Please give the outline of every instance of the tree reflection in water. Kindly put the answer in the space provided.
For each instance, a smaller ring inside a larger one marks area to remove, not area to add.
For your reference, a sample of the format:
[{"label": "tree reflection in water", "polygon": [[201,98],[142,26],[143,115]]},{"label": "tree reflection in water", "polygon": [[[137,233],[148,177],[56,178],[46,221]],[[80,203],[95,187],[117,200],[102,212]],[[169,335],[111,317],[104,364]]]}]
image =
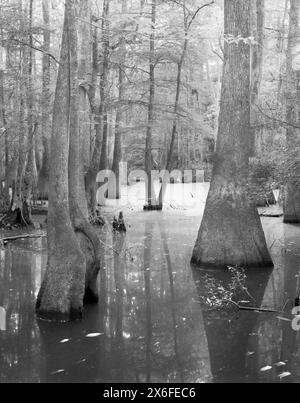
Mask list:
[{"label": "tree reflection in water", "polygon": [[[35,299],[46,263],[45,243],[38,240],[16,242],[0,251],[0,306],[5,314],[5,326],[1,325],[0,336],[0,381],[39,382],[161,382],[280,381],[279,374],[284,371],[292,372],[284,381],[299,381],[299,334],[292,331],[290,322],[279,320],[278,315],[241,311],[211,310],[198,300],[205,295],[203,276],[208,273],[202,270],[192,271],[189,262],[198,228],[198,221],[191,217],[177,219],[156,213],[147,213],[129,217],[129,229],[126,236],[108,231],[100,235],[103,242],[101,273],[99,280],[100,300],[98,305],[86,307],[83,321],[69,324],[54,324],[36,321],[34,310]],[[299,290],[297,279],[300,246],[295,233],[288,225],[279,243],[280,247],[272,249],[276,265],[273,272],[260,269],[247,272],[246,286],[254,299],[253,305],[281,309],[288,296],[294,296]],[[228,273],[209,271],[210,275],[226,286],[229,281]],[[271,371],[262,372],[261,368],[267,365],[272,367]],[[280,361],[286,364],[283,368],[274,365]],[[281,254],[282,245],[289,251]],[[272,229],[271,225],[267,230],[267,235]],[[286,306],[289,313],[292,306]]]}]

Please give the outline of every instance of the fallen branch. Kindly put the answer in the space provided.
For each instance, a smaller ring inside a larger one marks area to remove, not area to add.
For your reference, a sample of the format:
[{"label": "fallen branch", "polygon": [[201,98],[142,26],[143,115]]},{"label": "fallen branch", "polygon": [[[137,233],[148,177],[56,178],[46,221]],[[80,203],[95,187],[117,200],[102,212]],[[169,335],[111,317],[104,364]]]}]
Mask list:
[{"label": "fallen branch", "polygon": [[248,307],[239,305],[239,304],[231,300],[227,299],[223,299],[223,301],[231,303],[236,306],[239,310],[255,311],[259,312],[274,313],[278,313],[283,314],[284,312],[267,308],[266,308]]},{"label": "fallen branch", "polygon": [[48,236],[45,234],[22,234],[24,235],[19,235],[8,237],[0,238],[0,244],[2,243],[14,241],[20,239],[27,239],[31,238],[32,239],[45,238]]}]

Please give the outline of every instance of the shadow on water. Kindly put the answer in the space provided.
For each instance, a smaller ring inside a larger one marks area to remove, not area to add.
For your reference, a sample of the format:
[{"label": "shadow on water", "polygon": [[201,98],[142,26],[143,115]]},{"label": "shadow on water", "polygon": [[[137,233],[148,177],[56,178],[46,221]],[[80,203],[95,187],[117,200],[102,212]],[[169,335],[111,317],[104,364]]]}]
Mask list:
[{"label": "shadow on water", "polygon": [[[188,216],[176,218],[158,213],[131,215],[126,236],[108,231],[100,235],[104,246],[101,276],[99,280],[100,300],[98,305],[86,307],[83,321],[69,324],[53,324],[45,322],[37,322],[34,311],[35,300],[46,264],[46,246],[43,240],[26,240],[13,243],[0,251],[0,382],[207,382],[248,382],[252,381],[283,382],[300,382],[300,364],[299,333],[291,329],[291,311],[293,299],[299,292],[300,237],[298,228],[268,221],[265,227],[269,245],[275,243],[269,238],[276,230],[277,244],[271,249],[276,264],[274,270],[247,270],[244,285],[248,292],[247,296],[235,294],[231,298],[249,300],[252,306],[281,310],[285,304],[286,314],[239,311],[233,306],[228,309],[207,306],[207,298],[212,298],[206,283],[209,275],[211,284],[217,284],[226,290],[231,289],[232,277],[228,272],[220,271],[191,270],[189,262],[200,221]],[[282,373],[290,374],[281,378]]]}]

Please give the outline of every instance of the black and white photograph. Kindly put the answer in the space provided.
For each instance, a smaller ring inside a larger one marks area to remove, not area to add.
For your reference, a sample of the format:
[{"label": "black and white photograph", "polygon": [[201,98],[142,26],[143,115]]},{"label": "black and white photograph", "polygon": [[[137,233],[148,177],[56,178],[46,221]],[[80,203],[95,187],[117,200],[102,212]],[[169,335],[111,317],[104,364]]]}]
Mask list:
[{"label": "black and white photograph", "polygon": [[300,383],[300,0],[0,0],[0,384],[96,384],[96,398],[120,400],[171,398],[200,399],[200,384],[241,384]]}]

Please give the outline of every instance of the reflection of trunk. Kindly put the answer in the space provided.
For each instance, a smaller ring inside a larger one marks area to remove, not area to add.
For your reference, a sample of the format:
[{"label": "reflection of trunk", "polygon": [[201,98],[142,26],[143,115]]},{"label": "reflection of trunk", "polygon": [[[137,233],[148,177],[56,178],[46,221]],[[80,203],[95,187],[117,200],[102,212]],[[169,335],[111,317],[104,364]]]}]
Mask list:
[{"label": "reflection of trunk", "polygon": [[148,119],[147,130],[146,135],[145,158],[145,169],[148,179],[146,182],[146,206],[149,207],[153,204],[152,185],[151,171],[152,169],[152,138],[154,119],[154,109],[155,87],[155,35],[156,13],[156,0],[152,0],[152,11],[151,24],[150,47],[150,70],[149,81],[150,85],[149,92]]},{"label": "reflection of trunk", "polygon": [[172,316],[173,328],[174,348],[175,356],[177,363],[178,370],[180,377],[180,382],[183,383],[184,381],[184,375],[182,367],[181,360],[178,348],[178,332],[177,330],[178,326],[176,318],[175,296],[174,281],[172,266],[172,264],[170,256],[170,252],[168,247],[167,238],[162,224],[160,220],[159,223],[164,251],[167,263],[167,267],[169,279],[171,297],[172,305]]},{"label": "reflection of trunk", "polygon": [[[77,322],[67,325],[55,324],[44,321],[38,321],[38,325],[40,333],[43,357],[45,367],[41,381],[44,383],[84,383],[99,382],[99,379],[110,379],[108,371],[109,365],[107,364],[109,361],[105,347],[106,340],[104,323],[107,317],[103,317],[103,313],[100,306],[88,306],[85,311],[85,320],[81,322]],[[87,334],[96,332],[102,333],[101,337],[89,338],[85,337]],[[69,340],[65,343],[61,343],[62,340]],[[57,371],[62,368],[65,371]]]},{"label": "reflection of trunk", "polygon": [[152,334],[153,329],[152,320],[151,295],[151,245],[152,241],[154,224],[151,221],[149,224],[148,220],[145,224],[145,234],[144,257],[144,272],[145,290],[146,312],[146,381],[147,383],[151,382],[151,368]]},{"label": "reflection of trunk", "polygon": [[[123,364],[124,356],[124,347],[123,326],[124,304],[124,289],[125,285],[124,270],[124,263],[120,260],[124,259],[115,253],[114,254],[114,274],[116,297],[116,311],[115,334],[115,345],[116,351],[118,358],[118,367],[119,369],[118,380],[123,380],[124,376],[124,368]],[[113,238],[113,243],[115,250],[122,254],[125,239],[124,235],[120,234],[114,233]]]},{"label": "reflection of trunk", "polygon": [[[247,373],[246,366],[248,343],[249,345],[250,334],[253,330],[257,321],[257,313],[245,311],[239,313],[239,317],[231,320],[232,315],[231,311],[223,312],[219,310],[210,308],[204,305],[202,309],[210,356],[211,371],[214,378],[214,382],[229,382],[254,381],[246,377]],[[250,270],[246,272],[246,281],[245,286],[252,297],[254,306],[260,307],[262,302],[265,290],[271,274],[271,270],[257,271]],[[229,272],[219,271],[195,270],[192,268],[199,296],[202,301],[209,297],[208,292],[211,292],[211,286],[205,287],[205,280],[208,276],[218,282],[228,291],[231,280]],[[242,291],[242,295],[235,289],[233,299],[237,301],[246,296]],[[255,356],[250,358],[254,360]]]},{"label": "reflection of trunk", "polygon": [[[247,185],[249,166],[250,88],[250,45],[243,41],[225,43],[225,62],[224,66],[217,147],[213,171],[213,176],[197,241],[194,249],[192,261],[198,265],[211,265],[217,267],[225,267],[229,265],[255,266],[272,264],[266,243],[260,219],[254,204],[249,195]],[[250,0],[234,2],[230,0],[225,0],[225,35],[230,36],[248,38],[250,33]]]},{"label": "reflection of trunk", "polygon": [[[298,0],[291,0],[289,36],[288,41],[287,59],[286,100],[286,119],[289,124],[298,126],[300,121],[299,115],[300,99],[300,69],[296,65],[296,58],[298,54],[299,41],[300,7]],[[284,206],[284,223],[300,223],[300,183],[299,179],[300,169],[300,130],[289,125],[286,132],[288,155],[288,178]]]}]

